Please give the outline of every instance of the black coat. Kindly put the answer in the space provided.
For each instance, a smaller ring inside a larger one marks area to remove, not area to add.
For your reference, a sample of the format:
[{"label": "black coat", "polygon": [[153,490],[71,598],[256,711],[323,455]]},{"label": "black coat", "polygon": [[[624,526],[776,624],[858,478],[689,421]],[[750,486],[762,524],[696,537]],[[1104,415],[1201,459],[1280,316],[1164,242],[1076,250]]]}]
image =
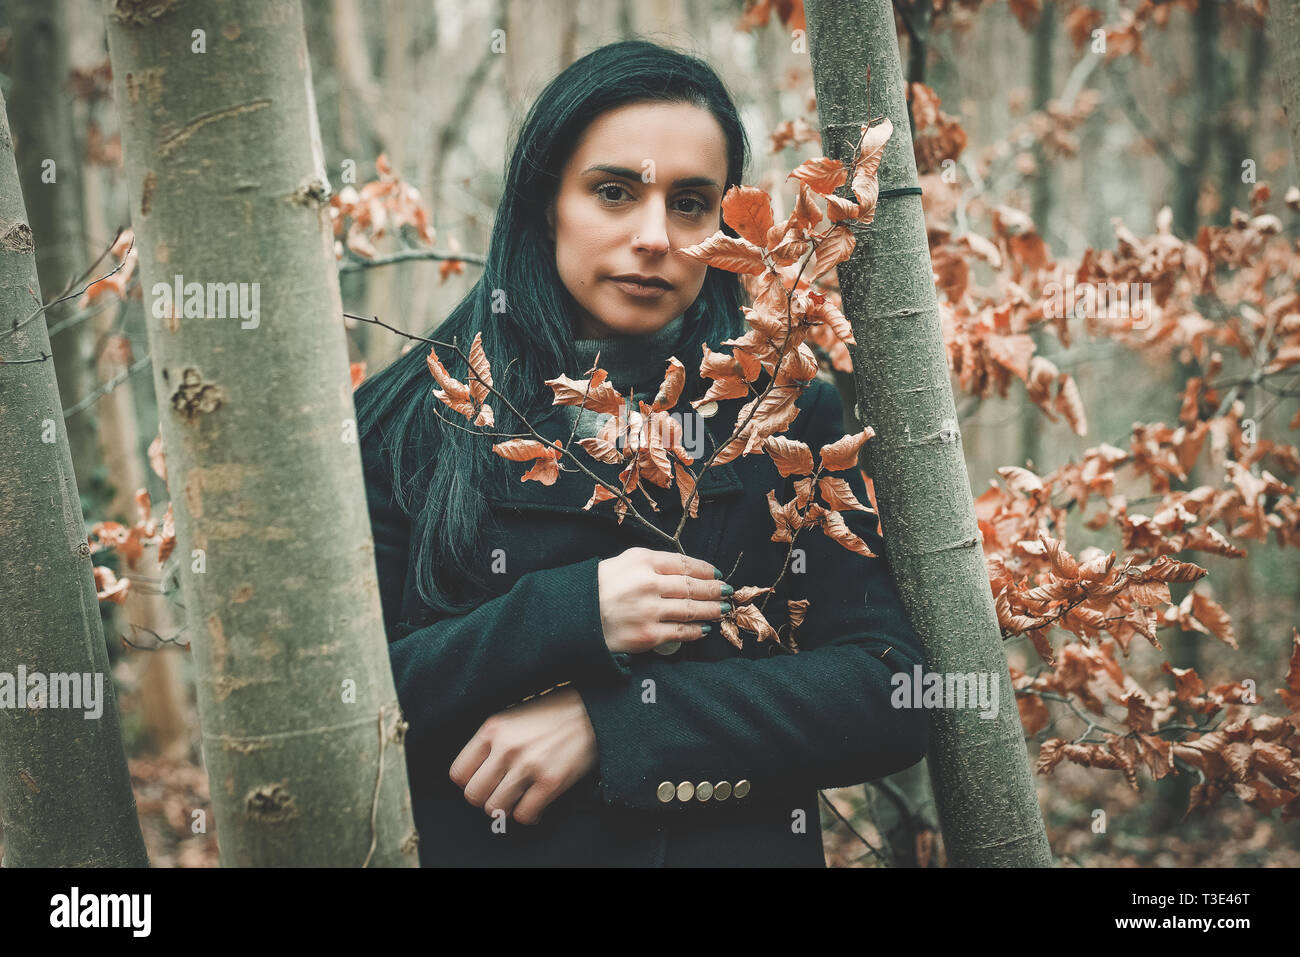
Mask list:
[{"label": "black coat", "polygon": [[[930,727],[925,711],[892,709],[890,675],[924,663],[886,562],[853,553],[815,529],[799,534],[807,568],[787,575],[764,611],[774,627],[785,623],[785,597],[810,600],[794,655],[746,633],[743,653],[714,631],[670,656],[611,654],[604,643],[598,600],[597,564],[637,544],[661,551],[665,546],[629,519],[618,525],[610,501],[583,511],[594,484],[582,473],[564,471],[553,486],[521,481],[494,509],[502,528],[487,533],[486,555],[505,560],[497,593],[464,616],[437,618],[415,591],[409,518],[392,503],[390,474],[376,429],[362,443],[382,603],[397,693],[409,726],[405,747],[422,865],[701,866],[824,866],[816,789],[856,784],[910,767],[925,754]],[[551,804],[531,827],[506,819],[506,834],[494,833],[487,813],[469,804],[448,775],[452,761],[485,719],[515,702],[567,680],[580,692],[596,734],[599,767]],[[793,499],[793,478],[782,478],[767,455],[754,454],[711,469],[700,484],[700,515],[686,524],[682,541],[686,553],[728,572],[743,551],[732,586],[772,584],[789,545],[770,541],[773,528],[765,495],[773,489],[782,503]],[[797,401],[801,410],[785,436],[817,449],[843,435],[842,404],[836,388],[818,379]],[[709,423],[708,451],[731,434],[742,399],[724,401]],[[879,555],[885,554],[874,513],[844,511],[845,522]],[[650,487],[662,509],[652,520],[671,533],[681,513],[678,490]],[[533,423],[548,438],[566,439],[570,430],[559,406]],[[859,472],[841,472],[861,502],[870,503]],[[589,463],[595,472],[614,483],[620,466]]]}]

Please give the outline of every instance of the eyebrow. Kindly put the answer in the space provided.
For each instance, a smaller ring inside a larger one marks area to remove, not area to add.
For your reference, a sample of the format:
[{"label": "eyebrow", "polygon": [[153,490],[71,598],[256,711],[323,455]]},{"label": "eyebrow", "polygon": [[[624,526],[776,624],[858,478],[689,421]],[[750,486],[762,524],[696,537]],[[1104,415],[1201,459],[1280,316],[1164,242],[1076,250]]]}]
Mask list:
[{"label": "eyebrow", "polygon": [[[641,180],[641,174],[634,170],[613,165],[599,164],[584,170],[584,174],[596,171],[618,176],[633,180]],[[695,187],[711,187],[721,190],[720,185],[714,180],[708,177],[697,176],[681,178],[675,181],[671,185],[673,189]]]}]

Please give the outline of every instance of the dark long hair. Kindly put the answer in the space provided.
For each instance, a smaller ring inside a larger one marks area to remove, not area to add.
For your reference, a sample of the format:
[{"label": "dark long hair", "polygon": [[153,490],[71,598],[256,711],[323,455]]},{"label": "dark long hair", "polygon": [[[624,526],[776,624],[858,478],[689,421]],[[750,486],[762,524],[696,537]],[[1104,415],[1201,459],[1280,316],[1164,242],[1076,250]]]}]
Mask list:
[{"label": "dark long hair", "polygon": [[[543,382],[574,366],[572,314],[578,308],[560,279],[544,212],[559,187],[560,173],[584,130],[600,113],[639,101],[684,102],[709,110],[726,134],[728,167],[724,190],[743,182],[749,145],[733,101],[717,73],[701,59],[640,39],[604,45],[570,65],[544,88],[523,122],[510,159],[482,276],[449,316],[425,337],[455,342],[467,353],[477,332],[494,372],[494,386],[529,418],[553,403],[554,394]],[[412,540],[419,543],[415,561],[419,596],[431,607],[449,615],[467,612],[486,596],[482,535],[490,500],[518,478],[519,466],[491,452],[492,439],[443,424],[440,414],[468,428],[470,421],[433,398],[434,381],[425,363],[429,348],[419,344],[357,388],[354,397],[361,437],[378,428],[381,447],[388,452],[395,502],[412,520]],[[722,351],[721,341],[744,333],[741,305],[749,303],[738,275],[709,267],[700,293],[683,319],[685,341]],[[687,368],[686,398],[699,398],[710,384],[698,376],[699,351],[680,357]],[[502,403],[491,400],[499,432],[520,432],[522,426]],[[466,364],[450,350],[437,350],[450,375],[468,382]]]}]

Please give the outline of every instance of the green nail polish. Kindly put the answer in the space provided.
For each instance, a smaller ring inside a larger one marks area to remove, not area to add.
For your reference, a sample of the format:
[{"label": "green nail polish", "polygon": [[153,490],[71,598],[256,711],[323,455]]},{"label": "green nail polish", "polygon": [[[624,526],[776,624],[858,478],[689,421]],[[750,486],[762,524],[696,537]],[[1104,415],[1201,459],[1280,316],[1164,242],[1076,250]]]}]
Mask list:
[{"label": "green nail polish", "polygon": [[724,616],[732,612],[732,608],[731,603],[727,602],[721,602],[721,614]]},{"label": "green nail polish", "polygon": [[707,624],[703,624],[701,627],[703,633],[708,634],[711,630],[711,625]]},{"label": "green nail polish", "polygon": [[721,593],[722,597],[728,597],[734,594],[734,588],[728,584],[724,584]]},{"label": "green nail polish", "polygon": [[722,580],[724,577],[723,573],[715,567],[714,576],[715,574],[715,580]]}]

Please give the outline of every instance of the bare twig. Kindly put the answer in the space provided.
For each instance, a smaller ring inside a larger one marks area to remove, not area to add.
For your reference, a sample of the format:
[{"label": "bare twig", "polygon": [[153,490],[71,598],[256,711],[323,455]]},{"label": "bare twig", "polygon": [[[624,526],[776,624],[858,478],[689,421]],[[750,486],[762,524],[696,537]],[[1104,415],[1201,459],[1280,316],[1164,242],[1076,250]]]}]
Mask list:
[{"label": "bare twig", "polygon": [[488,383],[483,381],[474,371],[469,359],[456,343],[448,343],[411,334],[395,328],[377,319],[343,313],[347,317],[377,324],[412,339],[432,344],[455,352],[465,363],[470,376],[504,404],[527,429],[529,434],[542,445],[556,450],[563,456],[569,457],[579,469],[593,481],[627,503],[628,513],[654,535],[662,539],[676,550],[682,552],[679,537],[669,535],[638,512],[625,492],[616,489],[587,468],[569,448],[557,448],[552,441],[539,434],[528,420],[505,395]]},{"label": "bare twig", "polygon": [[146,354],[121,372],[117,374],[79,400],[73,405],[64,410],[64,416],[65,420],[91,406],[100,397],[107,394],[126,381],[137,372],[151,365],[151,355]]},{"label": "bare twig", "polygon": [[[125,252],[120,262],[110,271],[88,283],[79,290],[61,295],[47,303],[42,304],[26,318],[20,321],[15,321],[10,329],[0,330],[0,339],[11,335],[51,307],[59,303],[81,295],[91,286],[106,279],[115,274],[123,268],[134,245],[134,238]],[[32,361],[44,361],[42,360],[7,360],[11,362]],[[96,264],[104,257],[102,255]]]},{"label": "bare twig", "polygon": [[340,274],[364,271],[369,269],[412,261],[457,261],[481,266],[485,265],[485,257],[474,254],[454,254],[425,249],[409,248],[394,253],[367,259],[351,255],[337,268]]},{"label": "bare twig", "polygon": [[130,628],[134,631],[138,630],[148,632],[160,643],[154,647],[143,646],[134,643],[124,635],[119,634],[119,639],[124,645],[141,650],[156,651],[164,645],[171,644],[189,651],[190,643],[177,640],[186,629],[181,627],[174,636],[166,637],[162,636],[152,629],[135,623],[128,623]]},{"label": "bare twig", "polygon": [[832,802],[828,799],[823,791],[819,790],[818,795],[836,818],[886,867],[890,866],[889,861],[885,859],[881,853],[854,828],[834,806]]}]

